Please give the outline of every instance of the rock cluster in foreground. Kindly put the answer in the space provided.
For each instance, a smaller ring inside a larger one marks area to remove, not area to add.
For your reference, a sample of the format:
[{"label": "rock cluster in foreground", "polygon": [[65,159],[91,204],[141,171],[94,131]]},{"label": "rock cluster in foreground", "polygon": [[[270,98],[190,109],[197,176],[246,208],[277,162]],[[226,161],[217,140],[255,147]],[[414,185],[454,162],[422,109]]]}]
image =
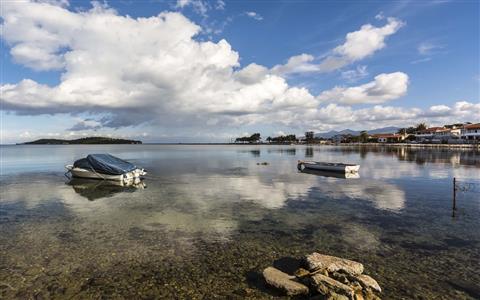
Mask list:
[{"label": "rock cluster in foreground", "polygon": [[344,300],[350,299],[357,300],[376,300],[381,299],[375,294],[381,292],[381,288],[375,279],[367,275],[363,274],[364,268],[361,263],[346,259],[317,253],[313,253],[306,256],[304,260],[304,268],[300,268],[293,274],[287,274],[273,267],[268,267],[263,271],[263,275],[267,284],[278,289],[291,296],[303,295],[315,297],[315,299]]}]

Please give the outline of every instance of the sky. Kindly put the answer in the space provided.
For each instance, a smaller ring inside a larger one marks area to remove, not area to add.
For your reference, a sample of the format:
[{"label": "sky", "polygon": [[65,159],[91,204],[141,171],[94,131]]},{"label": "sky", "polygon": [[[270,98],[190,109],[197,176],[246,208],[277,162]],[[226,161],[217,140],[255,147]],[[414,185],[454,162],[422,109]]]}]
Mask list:
[{"label": "sky", "polygon": [[75,138],[87,136],[105,136],[140,139],[145,142],[227,142],[236,137],[260,132],[263,138],[285,134],[302,135],[306,131],[320,132],[345,129],[366,130],[389,126],[407,127],[423,122],[432,126],[452,123],[480,121],[480,1],[267,1],[188,0],[168,1],[76,1],[70,0],[28,1],[2,0],[0,10],[1,23],[0,144],[16,143],[42,138]]}]

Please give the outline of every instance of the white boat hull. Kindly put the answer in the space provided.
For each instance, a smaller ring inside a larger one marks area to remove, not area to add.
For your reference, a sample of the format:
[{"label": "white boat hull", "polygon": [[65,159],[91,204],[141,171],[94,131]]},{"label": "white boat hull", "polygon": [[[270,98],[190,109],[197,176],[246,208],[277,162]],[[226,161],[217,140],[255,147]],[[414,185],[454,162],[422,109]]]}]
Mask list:
[{"label": "white boat hull", "polygon": [[358,172],[360,167],[359,165],[351,164],[335,163],[315,162],[303,161],[299,161],[298,164],[298,168],[301,169],[302,167],[307,169],[325,171],[335,172],[352,173],[356,173]]},{"label": "white boat hull", "polygon": [[67,165],[66,168],[72,175],[74,177],[81,178],[100,179],[104,180],[121,181],[128,181],[136,179],[134,178],[139,178],[146,175],[146,172],[142,169],[136,169],[133,171],[129,172],[119,175],[112,175],[99,173],[94,171],[76,167],[73,167],[73,165]]}]

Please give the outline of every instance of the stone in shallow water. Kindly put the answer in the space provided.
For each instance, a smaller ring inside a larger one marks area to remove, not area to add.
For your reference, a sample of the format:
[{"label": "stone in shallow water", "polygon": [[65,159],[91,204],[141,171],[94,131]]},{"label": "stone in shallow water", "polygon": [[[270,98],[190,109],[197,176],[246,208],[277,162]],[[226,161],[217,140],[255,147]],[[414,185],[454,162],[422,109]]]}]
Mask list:
[{"label": "stone in shallow water", "polygon": [[267,283],[272,286],[282,290],[288,295],[292,296],[295,295],[303,295],[309,293],[308,287],[304,285],[293,280],[294,276],[291,276],[276,269],[272,267],[268,267],[263,271],[263,275]]},{"label": "stone in shallow water", "polygon": [[381,288],[375,279],[367,275],[362,275],[364,274],[357,276],[357,278],[356,278],[360,283],[360,284],[366,288],[370,288],[378,292],[381,292]]},{"label": "stone in shallow water", "polygon": [[306,257],[307,264],[310,271],[326,269],[329,272],[343,271],[352,275],[360,275],[364,269],[363,264],[350,260],[332,256],[320,254],[315,252]]},{"label": "stone in shallow water", "polygon": [[312,277],[312,283],[315,287],[318,292],[324,295],[331,293],[332,291],[336,293],[350,297],[353,297],[355,291],[351,287],[333,279],[322,274],[317,274]]}]

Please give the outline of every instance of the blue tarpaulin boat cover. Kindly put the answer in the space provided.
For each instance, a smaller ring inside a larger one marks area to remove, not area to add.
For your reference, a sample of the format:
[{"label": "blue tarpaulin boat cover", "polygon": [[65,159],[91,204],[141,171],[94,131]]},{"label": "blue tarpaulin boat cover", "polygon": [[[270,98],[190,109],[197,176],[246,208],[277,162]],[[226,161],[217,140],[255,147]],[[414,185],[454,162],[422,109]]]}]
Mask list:
[{"label": "blue tarpaulin boat cover", "polygon": [[133,164],[109,154],[91,154],[84,158],[80,159],[74,162],[74,167],[83,168],[83,169],[92,170],[99,173],[111,175],[119,175],[135,170],[137,167]]}]

